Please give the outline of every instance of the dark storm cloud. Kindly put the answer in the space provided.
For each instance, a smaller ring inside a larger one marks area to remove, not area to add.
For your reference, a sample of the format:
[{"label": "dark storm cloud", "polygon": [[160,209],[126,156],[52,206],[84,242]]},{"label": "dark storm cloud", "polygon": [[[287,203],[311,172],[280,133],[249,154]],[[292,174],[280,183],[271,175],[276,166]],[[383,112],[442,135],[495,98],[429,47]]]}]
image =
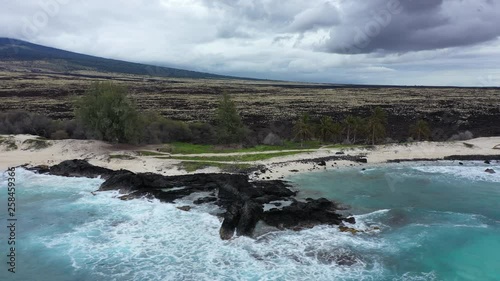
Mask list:
[{"label": "dark storm cloud", "polygon": [[401,5],[406,12],[411,13],[420,13],[434,10],[434,9],[438,8],[442,5],[443,1],[444,0],[409,0],[403,1],[405,0],[400,0]]},{"label": "dark storm cloud", "polygon": [[331,29],[328,39],[320,48],[329,52],[340,53],[402,52],[440,49],[444,48],[466,46],[485,42],[496,39],[500,34],[500,16],[500,5],[493,1],[480,0],[375,0],[368,4],[364,4],[362,8],[351,3],[344,6],[344,16],[340,25]]}]

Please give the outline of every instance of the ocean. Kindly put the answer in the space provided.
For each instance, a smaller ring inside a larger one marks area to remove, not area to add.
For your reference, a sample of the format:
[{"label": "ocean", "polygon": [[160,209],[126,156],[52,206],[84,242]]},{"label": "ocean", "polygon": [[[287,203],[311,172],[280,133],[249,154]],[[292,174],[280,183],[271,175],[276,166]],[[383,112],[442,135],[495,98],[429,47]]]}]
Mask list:
[{"label": "ocean", "polygon": [[[118,200],[116,192],[91,193],[102,183],[102,179],[68,178],[35,174],[22,169],[16,169],[16,184],[15,273],[9,272],[8,218],[7,209],[7,173],[3,173],[0,182],[0,222],[4,225],[0,231],[0,280],[26,281],[111,280],[376,280],[500,280],[500,164],[488,165],[477,162],[467,162],[463,166],[450,162],[412,163],[370,167],[362,171],[360,167],[295,175],[288,179],[300,190],[299,197],[323,197],[337,201],[356,217],[358,233],[342,232],[335,226],[319,226],[299,232],[287,231],[268,233],[256,238],[239,237],[229,241],[222,241],[219,237],[220,220],[213,214],[221,211],[216,207],[209,205],[194,206],[190,212],[180,211],[177,207],[186,205],[189,201],[178,201],[174,205],[146,199],[127,201]],[[498,174],[484,173],[485,168],[494,168]]]}]

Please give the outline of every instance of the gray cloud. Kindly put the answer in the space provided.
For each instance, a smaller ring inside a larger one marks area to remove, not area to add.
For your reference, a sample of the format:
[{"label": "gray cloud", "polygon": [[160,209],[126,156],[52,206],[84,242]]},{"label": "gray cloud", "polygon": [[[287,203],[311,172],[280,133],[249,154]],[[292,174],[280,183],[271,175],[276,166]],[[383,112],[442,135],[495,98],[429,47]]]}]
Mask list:
[{"label": "gray cloud", "polygon": [[302,32],[314,30],[318,28],[326,27],[330,27],[339,24],[340,22],[338,9],[330,3],[324,2],[303,11],[295,15],[293,20],[289,26],[289,30],[293,32],[294,31]]},{"label": "gray cloud", "polygon": [[[344,19],[341,25],[331,28],[328,40],[320,48],[325,51],[337,53],[405,52],[438,49],[465,46],[481,43],[496,39],[500,34],[500,16],[500,6],[493,1],[485,0],[423,0],[375,0],[369,5],[352,8],[353,4],[346,6]],[[391,5],[399,5],[399,9],[390,9]]]},{"label": "gray cloud", "polygon": [[0,36],[12,37],[73,51],[111,58],[164,65],[231,75],[248,75],[252,77],[319,82],[454,85],[483,85],[500,81],[497,67],[500,62],[500,16],[500,3],[493,0],[228,0],[134,0],[129,1],[107,0],[36,0],[8,1],[4,0],[0,12]]}]

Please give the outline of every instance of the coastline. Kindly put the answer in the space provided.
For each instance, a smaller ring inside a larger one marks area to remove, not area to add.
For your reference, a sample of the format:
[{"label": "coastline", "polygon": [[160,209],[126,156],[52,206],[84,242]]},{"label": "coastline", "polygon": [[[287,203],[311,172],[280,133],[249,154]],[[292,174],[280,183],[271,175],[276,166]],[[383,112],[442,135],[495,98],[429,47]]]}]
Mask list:
[{"label": "coastline", "polygon": [[[375,166],[410,165],[415,163],[389,163],[388,158],[403,162],[394,151],[407,146],[376,147],[372,149],[353,149],[340,152],[321,150],[304,154],[285,157],[260,162],[267,172],[260,175],[267,179],[250,181],[245,174],[197,174],[177,177],[170,175],[166,177],[153,173],[136,174],[126,171],[119,171],[91,165],[82,160],[68,160],[50,167],[48,174],[57,176],[94,178],[99,177],[104,180],[97,190],[89,188],[76,206],[84,206],[86,215],[91,205],[110,213],[125,213],[131,217],[131,222],[100,214],[95,224],[94,217],[89,215],[83,230],[53,235],[56,239],[64,239],[72,242],[84,235],[92,242],[100,238],[94,234],[96,229],[118,241],[126,241],[127,245],[111,242],[105,245],[110,249],[129,247],[136,238],[150,243],[147,237],[157,237],[163,241],[173,236],[185,238],[171,241],[188,241],[198,253],[201,246],[209,253],[226,245],[230,245],[231,254],[242,244],[257,254],[252,257],[260,262],[267,254],[253,249],[274,249],[281,244],[280,258],[291,258],[287,251],[297,246],[296,240],[289,241],[292,236],[302,244],[309,240],[317,248],[310,247],[298,256],[307,258],[312,251],[319,264],[332,268],[343,268],[348,269],[365,266],[364,261],[372,256],[383,257],[387,254],[382,248],[394,243],[394,232],[385,230],[393,227],[399,231],[396,237],[406,245],[403,239],[408,237],[408,230],[417,227],[415,233],[424,233],[427,225],[419,226],[423,222],[441,231],[452,229],[430,242],[442,245],[451,234],[460,231],[461,236],[481,242],[485,236],[469,234],[475,229],[491,226],[474,213],[465,218],[461,208],[449,210],[430,209],[421,217],[422,213],[410,211],[393,211],[394,206],[372,207],[375,211],[354,213],[348,208],[346,197],[338,200],[327,194],[318,199],[310,194],[303,196],[285,180],[268,181],[266,175],[277,177],[305,172],[355,167],[359,170]],[[88,141],[84,143],[69,141],[57,141],[49,148],[31,151],[26,149],[23,157],[38,157],[54,152],[54,157],[48,161],[87,152],[86,148],[101,145],[99,158],[88,158],[106,163],[107,155],[117,153],[130,153],[135,149],[114,146],[100,142]],[[475,140],[472,147],[465,146],[473,152],[461,157],[500,159],[500,153],[478,156],[488,150],[485,146],[496,140]],[[435,195],[432,188],[410,188],[418,198],[417,202],[426,202],[426,195]],[[360,243],[374,243],[370,237],[376,236],[377,245],[370,252],[342,250],[359,248]],[[142,160],[109,161],[111,167],[117,170],[117,163],[125,162],[129,165],[142,165],[141,169],[149,169]],[[449,157],[465,151],[455,142],[447,153],[452,153]],[[60,146],[70,146],[84,150],[58,151]],[[482,192],[482,188],[470,188],[465,181],[466,189],[477,194]],[[360,180],[364,178],[350,175],[343,180]],[[50,181],[55,184],[60,182],[60,190],[66,190],[64,181]],[[404,196],[408,195],[404,192],[391,192],[392,196]],[[438,198],[438,202],[447,201],[449,192],[442,192],[446,199]],[[464,197],[459,196],[450,201],[450,206],[457,208],[453,202]],[[43,167],[31,170],[46,175]],[[422,243],[426,252],[433,244]],[[363,186],[358,191],[373,192]],[[422,246],[418,244],[411,249],[418,251]],[[2,158],[2,163],[17,160]],[[344,189],[342,184],[337,184],[337,191]],[[383,183],[383,192],[387,192],[387,183]],[[394,200],[406,206],[406,200]],[[77,210],[71,209],[75,216],[81,215]],[[201,241],[198,233],[207,233]],[[450,239],[449,247],[455,247],[454,241]],[[67,202],[65,193],[62,201],[56,197],[59,202]],[[61,208],[64,212],[64,219],[68,214],[66,208]],[[493,160],[494,167],[498,167],[498,160]],[[289,169],[303,169],[293,173]],[[448,185],[455,189],[455,181]],[[144,233],[145,225],[151,232]],[[412,151],[420,156],[426,153]],[[364,172],[351,171],[356,175]],[[186,247],[181,244],[182,254]],[[52,211],[54,205],[47,203]],[[429,222],[429,213],[434,220]],[[482,173],[484,167],[475,172]],[[416,160],[430,160],[422,157]],[[443,225],[443,217],[448,222]],[[216,245],[207,249],[206,245]],[[119,202],[132,200],[136,202]],[[491,204],[498,202],[493,199]]]},{"label": "coastline", "polygon": [[[482,161],[487,160],[500,161],[500,149],[493,148],[500,144],[500,137],[489,137],[485,138],[478,138],[466,141],[444,142],[419,142],[408,144],[399,144],[379,145],[375,146],[371,149],[363,148],[359,148],[340,150],[332,150],[328,153],[323,153],[312,157],[300,158],[297,156],[282,158],[282,162],[270,161],[264,165],[273,172],[272,173],[260,174],[253,177],[260,180],[271,179],[269,180],[282,179],[294,174],[318,171],[330,170],[359,167],[360,168],[377,165],[384,165],[390,163],[433,161]],[[362,163],[354,161],[332,159],[325,162],[326,166],[318,166],[319,161],[314,161],[314,158],[321,157],[330,157],[335,158],[335,153],[342,151],[347,155],[357,157],[362,157],[367,159],[367,163]]]},{"label": "coastline", "polygon": [[[500,149],[494,149],[500,145],[500,137],[490,137],[486,138],[478,138],[466,141],[444,142],[419,142],[407,144],[394,144],[346,148],[324,147],[304,153],[258,161],[244,162],[223,162],[230,164],[239,164],[243,163],[260,168],[250,174],[250,180],[272,180],[283,179],[291,175],[299,173],[354,167],[372,166],[392,162],[417,161],[422,160],[429,161],[444,160],[448,157],[457,160],[477,157],[484,161],[481,157],[493,160],[500,160]],[[30,135],[0,135],[4,140],[9,138],[15,142],[16,149],[7,149],[6,144],[0,144],[0,170],[5,170],[9,167],[25,165],[29,167],[44,165],[50,166],[71,159],[84,159],[93,165],[114,170],[126,169],[136,173],[150,172],[168,176],[204,173],[219,173],[223,171],[216,167],[209,167],[189,173],[178,166],[184,160],[170,159],[162,159],[152,156],[141,156],[136,153],[141,150],[155,150],[157,146],[152,145],[144,146],[116,145],[94,140],[44,140],[49,146],[40,148],[30,147],[25,143],[38,137]],[[130,156],[130,159],[113,158],[112,155],[119,155]],[[196,154],[196,156],[213,156],[213,154]],[[234,155],[233,152],[225,155]],[[357,159],[366,159],[366,163],[362,160]]]}]

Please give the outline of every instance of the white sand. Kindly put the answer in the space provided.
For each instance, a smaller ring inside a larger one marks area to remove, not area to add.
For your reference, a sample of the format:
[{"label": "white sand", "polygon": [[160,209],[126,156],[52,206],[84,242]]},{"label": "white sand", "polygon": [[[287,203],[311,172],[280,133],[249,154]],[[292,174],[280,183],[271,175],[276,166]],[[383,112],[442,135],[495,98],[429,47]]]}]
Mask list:
[{"label": "white sand", "polygon": [[[283,178],[295,173],[309,172],[327,170],[338,169],[344,167],[351,167],[372,165],[385,163],[390,160],[419,159],[433,159],[438,160],[448,156],[457,155],[500,155],[500,149],[493,148],[500,143],[500,137],[489,137],[487,138],[478,138],[466,141],[446,142],[421,142],[404,145],[399,144],[381,145],[375,146],[375,149],[371,150],[361,148],[351,149],[321,149],[314,153],[303,154],[280,158],[276,158],[271,161],[267,161],[266,165],[273,173],[267,172],[258,176],[252,176],[256,179],[278,179]],[[350,156],[366,156],[369,164],[362,164],[350,161],[328,161],[326,166],[322,167],[312,163],[301,163],[300,160],[305,159],[311,159],[332,156],[341,151]]]},{"label": "white sand", "polygon": [[[42,149],[27,149],[27,145],[22,143],[28,139],[36,139],[36,136],[28,135],[16,135],[14,136],[2,135],[0,137],[13,139],[18,147],[18,149],[8,151],[6,145],[0,145],[0,170],[5,170],[9,167],[28,164],[29,166],[46,165],[52,165],[57,164],[65,160],[76,159],[87,159],[91,164],[115,170],[124,169],[130,170],[134,172],[151,172],[169,175],[185,174],[186,172],[182,170],[178,170],[176,165],[181,161],[171,160],[164,160],[151,157],[140,157],[136,156],[136,151],[140,150],[144,147],[139,147],[119,145],[112,145],[101,141],[89,140],[49,140],[50,146]],[[136,158],[132,160],[111,159],[109,155],[129,155]]]},{"label": "white sand", "polygon": [[[27,164],[31,166],[42,165],[53,165],[69,159],[86,159],[92,164],[116,170],[125,169],[135,172],[150,172],[170,175],[187,174],[185,170],[179,170],[178,165],[181,161],[172,159],[160,159],[150,156],[138,156],[136,151],[143,150],[154,150],[155,146],[142,146],[112,145],[101,141],[87,140],[72,140],[46,141],[51,144],[48,148],[36,149],[28,149],[28,145],[22,143],[30,138],[35,140],[36,136],[26,135],[16,135],[12,136],[2,135],[0,138],[13,140],[18,148],[9,151],[5,142],[0,145],[0,170],[5,170],[9,167]],[[342,167],[367,165],[346,161],[329,161],[324,168],[312,163],[301,163],[300,160],[334,156],[338,152],[342,151],[347,155],[357,156],[362,155],[368,159],[368,165],[384,163],[389,160],[422,158],[437,159],[453,155],[500,155],[500,149],[494,149],[495,146],[500,145],[500,137],[491,137],[489,138],[479,138],[467,141],[447,142],[423,142],[406,145],[385,145],[377,146],[372,150],[359,148],[353,149],[346,149],[324,148],[309,152],[290,156],[275,158],[269,160],[244,163],[265,165],[272,171],[258,176],[251,176],[256,179],[279,179],[298,172],[318,171],[326,169],[336,169]],[[128,155],[135,158],[131,160],[117,159],[111,159],[109,155]],[[201,173],[220,172],[216,167],[195,171]],[[216,154],[220,156],[227,154]],[[214,154],[205,154],[205,156]]]}]

